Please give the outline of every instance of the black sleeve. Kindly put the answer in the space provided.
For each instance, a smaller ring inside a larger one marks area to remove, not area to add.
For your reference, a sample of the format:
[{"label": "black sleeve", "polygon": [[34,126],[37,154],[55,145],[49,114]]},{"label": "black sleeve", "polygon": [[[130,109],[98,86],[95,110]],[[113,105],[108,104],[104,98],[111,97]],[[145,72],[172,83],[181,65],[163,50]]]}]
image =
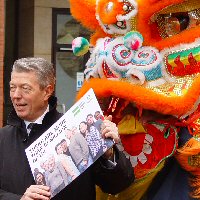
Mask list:
[{"label": "black sleeve", "polygon": [[7,192],[1,189],[0,190],[0,200],[20,200],[22,196],[20,195],[15,194],[13,193]]},{"label": "black sleeve", "polygon": [[[5,191],[6,190],[1,189],[1,178],[0,180],[0,200],[20,200],[22,196],[23,195],[19,195]],[[3,136],[2,138],[3,134],[3,130],[2,132],[3,129],[1,127],[0,132],[0,148],[1,146],[0,151],[2,154],[2,146],[3,146],[1,142],[3,141]],[[3,163],[2,159],[0,159],[0,174],[1,172],[2,174],[1,169],[3,165]],[[1,158],[1,154],[0,157]]]},{"label": "black sleeve", "polygon": [[116,194],[120,192],[129,186],[134,180],[134,175],[133,168],[130,162],[125,156],[122,152],[120,152],[116,146],[113,146],[114,150],[116,159],[116,163],[117,163],[115,167],[108,168],[107,165],[107,161],[105,158],[101,157],[94,163],[94,167],[93,170],[96,185],[97,185],[101,188],[103,192],[111,194]]}]

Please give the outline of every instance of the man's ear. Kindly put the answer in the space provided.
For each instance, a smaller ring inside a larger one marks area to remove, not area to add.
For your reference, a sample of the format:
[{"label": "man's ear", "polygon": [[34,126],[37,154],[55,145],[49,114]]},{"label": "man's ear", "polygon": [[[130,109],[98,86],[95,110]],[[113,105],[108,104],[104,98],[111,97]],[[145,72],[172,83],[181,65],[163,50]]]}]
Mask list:
[{"label": "man's ear", "polygon": [[45,87],[44,92],[45,90],[45,95],[44,93],[45,97],[44,95],[45,100],[48,100],[51,95],[52,95],[54,91],[54,87],[51,85],[47,85],[49,86]]}]

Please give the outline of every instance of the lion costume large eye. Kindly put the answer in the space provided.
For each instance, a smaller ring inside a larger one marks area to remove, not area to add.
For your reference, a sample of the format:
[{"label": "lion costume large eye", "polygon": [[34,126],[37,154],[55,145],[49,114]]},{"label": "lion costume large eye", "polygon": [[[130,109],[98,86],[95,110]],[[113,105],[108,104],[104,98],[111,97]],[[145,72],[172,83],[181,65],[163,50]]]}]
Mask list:
[{"label": "lion costume large eye", "polygon": [[134,7],[129,3],[131,2],[125,1],[124,0],[123,10],[127,13],[128,13],[134,9]]},{"label": "lion costume large eye", "polygon": [[200,25],[200,9],[197,9],[186,12],[181,12],[162,14],[157,14],[155,20],[157,24],[158,30],[160,34],[161,37],[164,38],[170,37],[178,34],[185,30],[187,30],[191,28],[193,28]]}]

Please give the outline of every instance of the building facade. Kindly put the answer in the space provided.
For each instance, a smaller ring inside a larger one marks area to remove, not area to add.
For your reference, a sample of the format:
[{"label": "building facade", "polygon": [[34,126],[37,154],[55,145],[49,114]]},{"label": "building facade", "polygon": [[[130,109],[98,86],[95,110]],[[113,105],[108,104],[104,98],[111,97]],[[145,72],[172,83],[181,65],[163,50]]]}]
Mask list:
[{"label": "building facade", "polygon": [[3,124],[3,111],[4,111],[3,107],[4,103],[3,105],[4,96],[3,89],[4,89],[3,86],[3,71],[4,67],[3,69],[4,64],[3,60],[4,56],[4,34],[5,30],[4,23],[4,8],[5,8],[4,4],[4,0],[0,0],[0,126],[4,125]]},{"label": "building facade", "polygon": [[[89,34],[80,24],[73,19],[70,13],[69,2],[68,0],[22,0],[15,1],[11,0],[0,0],[1,2],[0,6],[1,16],[5,16],[5,18],[1,17],[0,30],[0,49],[1,47],[0,56],[0,77],[1,75],[0,90],[1,95],[0,98],[0,127],[7,123],[6,122],[7,117],[12,107],[9,95],[9,84],[12,65],[16,59],[24,57],[42,57],[53,63],[56,71],[56,89],[55,94],[58,98],[59,103],[57,108],[62,112],[64,112],[70,108],[73,104],[77,89],[77,75],[83,72],[86,60],[86,57],[75,57],[72,52],[71,43],[74,38],[81,35],[87,38]],[[5,21],[5,29],[4,27],[4,23]]]}]

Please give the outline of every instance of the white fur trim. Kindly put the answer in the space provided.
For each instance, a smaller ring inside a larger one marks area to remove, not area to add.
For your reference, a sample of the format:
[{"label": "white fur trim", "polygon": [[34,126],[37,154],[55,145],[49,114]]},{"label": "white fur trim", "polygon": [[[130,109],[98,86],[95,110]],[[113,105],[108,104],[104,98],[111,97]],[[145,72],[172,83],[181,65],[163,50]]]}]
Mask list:
[{"label": "white fur trim", "polygon": [[147,68],[148,66],[148,69],[152,69],[157,67],[162,61],[162,59],[158,51],[159,50],[155,48],[150,46],[146,47],[148,46],[144,46],[140,48],[139,47],[138,51],[135,52],[135,55],[134,60],[140,62],[143,60],[147,61],[147,58],[144,59],[144,58],[140,60],[140,55],[139,55],[141,52],[144,53],[151,55],[153,54],[156,58],[157,59],[152,61],[154,62],[143,64],[143,65],[138,64],[138,66],[135,62],[135,68],[142,70],[147,70]]},{"label": "white fur trim", "polygon": [[[129,69],[127,73],[127,79],[132,83],[140,85],[143,85],[145,81],[145,77],[143,73],[140,71],[136,69]],[[138,78],[135,78],[136,77]]]},{"label": "white fur trim", "polygon": [[164,59],[164,56],[168,55],[170,52],[177,51],[181,51],[185,49],[185,50],[188,49],[194,48],[200,45],[200,38],[196,38],[194,42],[192,43],[182,43],[173,47],[168,48],[164,48],[160,53]]}]

